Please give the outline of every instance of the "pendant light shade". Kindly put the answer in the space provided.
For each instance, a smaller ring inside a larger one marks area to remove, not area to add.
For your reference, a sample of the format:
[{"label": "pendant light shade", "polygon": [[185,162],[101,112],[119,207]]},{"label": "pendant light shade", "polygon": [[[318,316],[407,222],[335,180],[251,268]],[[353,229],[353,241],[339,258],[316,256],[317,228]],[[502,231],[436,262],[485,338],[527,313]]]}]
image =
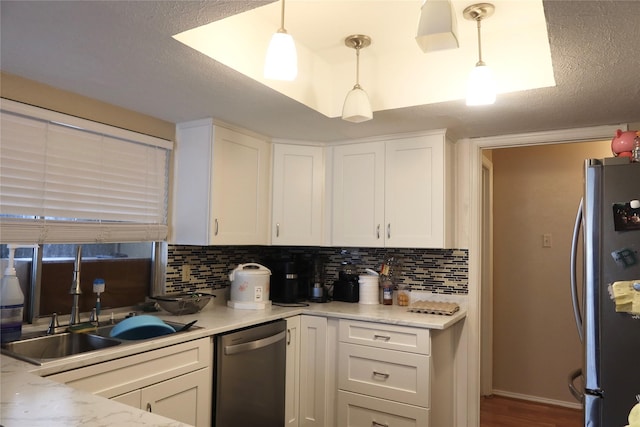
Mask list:
[{"label": "pendant light shade", "polygon": [[492,70],[483,62],[482,57],[481,34],[481,21],[489,17],[494,13],[495,7],[489,3],[479,3],[467,7],[463,12],[463,16],[469,20],[477,21],[478,45],[479,59],[469,76],[467,88],[467,93],[466,104],[470,106],[489,105],[495,103],[496,97],[496,85]]},{"label": "pendant light shade", "polygon": [[288,34],[284,27],[284,0],[282,0],[281,15],[281,25],[277,32],[273,34],[267,50],[264,71],[264,77],[267,79],[293,81],[297,76],[297,53],[294,41],[292,36]]},{"label": "pendant light shade", "polygon": [[368,95],[359,85],[359,54],[361,49],[371,44],[371,39],[365,35],[351,35],[345,39],[345,45],[356,50],[356,83],[351,91],[347,95],[343,107],[342,119],[348,121],[355,123],[364,122],[373,118],[372,110]]},{"label": "pendant light shade", "polygon": [[496,91],[495,82],[491,68],[484,64],[478,64],[471,70],[468,80],[466,104],[470,106],[489,105],[495,103],[496,97]]},{"label": "pendant light shade", "polygon": [[362,88],[353,86],[355,87],[347,94],[343,107],[342,119],[348,121],[355,123],[358,123],[372,119],[373,115],[368,95]]},{"label": "pendant light shade", "polygon": [[415,38],[417,43],[423,52],[427,52],[441,50],[458,48],[459,44],[457,32],[457,20],[451,4],[450,0],[423,0],[417,34]]}]

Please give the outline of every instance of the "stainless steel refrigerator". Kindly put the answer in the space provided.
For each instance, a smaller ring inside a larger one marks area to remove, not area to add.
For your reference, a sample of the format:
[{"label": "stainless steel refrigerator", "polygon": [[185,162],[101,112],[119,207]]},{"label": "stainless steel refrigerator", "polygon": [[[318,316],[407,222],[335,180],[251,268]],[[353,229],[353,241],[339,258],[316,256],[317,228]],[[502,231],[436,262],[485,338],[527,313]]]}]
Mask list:
[{"label": "stainless steel refrigerator", "polygon": [[[580,338],[583,344],[583,367],[570,375],[569,387],[576,398],[583,402],[584,412],[584,425],[590,427],[626,427],[629,413],[640,397],[640,314],[636,313],[640,296],[640,163],[631,163],[625,157],[599,160],[591,159],[585,163],[585,192],[579,207],[574,230],[571,260],[571,283],[574,312]],[[582,283],[577,283],[577,259],[580,236],[584,247],[584,270]]]}]

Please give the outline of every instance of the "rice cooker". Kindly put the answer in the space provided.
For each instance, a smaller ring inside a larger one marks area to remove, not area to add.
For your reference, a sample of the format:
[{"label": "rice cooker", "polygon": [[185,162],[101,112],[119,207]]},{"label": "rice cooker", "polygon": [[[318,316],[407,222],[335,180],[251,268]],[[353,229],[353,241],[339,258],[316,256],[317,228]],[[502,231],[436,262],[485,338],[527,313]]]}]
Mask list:
[{"label": "rice cooker", "polygon": [[271,270],[264,266],[256,263],[249,263],[245,264],[240,264],[228,275],[231,282],[230,294],[230,298],[227,303],[228,307],[244,309],[263,309],[270,305],[269,293]]}]

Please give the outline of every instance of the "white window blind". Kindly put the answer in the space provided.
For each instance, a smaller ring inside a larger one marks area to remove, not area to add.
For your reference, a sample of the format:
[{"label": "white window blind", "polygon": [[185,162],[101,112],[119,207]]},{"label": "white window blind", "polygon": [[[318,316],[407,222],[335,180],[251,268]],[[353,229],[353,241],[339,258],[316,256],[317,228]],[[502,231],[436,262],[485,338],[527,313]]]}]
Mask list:
[{"label": "white window blind", "polygon": [[75,243],[145,241],[161,241],[167,238],[168,173],[171,142],[2,99],[0,138],[0,242]]}]

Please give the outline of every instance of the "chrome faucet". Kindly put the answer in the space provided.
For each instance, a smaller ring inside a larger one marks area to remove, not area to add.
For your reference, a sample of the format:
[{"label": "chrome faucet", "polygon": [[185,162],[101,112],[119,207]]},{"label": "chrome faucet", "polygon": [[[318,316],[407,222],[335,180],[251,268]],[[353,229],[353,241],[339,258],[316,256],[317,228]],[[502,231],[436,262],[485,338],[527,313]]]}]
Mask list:
[{"label": "chrome faucet", "polygon": [[79,302],[79,298],[82,293],[80,285],[80,278],[81,256],[81,245],[78,245],[74,264],[73,279],[72,285],[69,293],[73,296],[73,300],[70,317],[69,326],[81,323],[80,317]]}]

